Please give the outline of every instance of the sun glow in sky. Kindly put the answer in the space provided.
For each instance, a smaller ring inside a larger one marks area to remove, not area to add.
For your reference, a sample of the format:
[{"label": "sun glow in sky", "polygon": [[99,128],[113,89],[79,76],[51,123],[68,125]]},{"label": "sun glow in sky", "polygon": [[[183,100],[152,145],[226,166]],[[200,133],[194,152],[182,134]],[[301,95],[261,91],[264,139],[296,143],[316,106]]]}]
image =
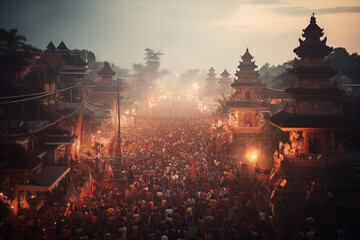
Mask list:
[{"label": "sun glow in sky", "polygon": [[196,0],[171,1],[167,0],[129,0],[117,1],[113,0],[101,1],[90,0],[38,1],[13,0],[0,2],[0,27],[5,29],[16,28],[27,37],[27,42],[43,50],[51,40],[56,46],[63,40],[70,49],[88,49],[94,52],[100,60],[107,60],[130,70],[133,63],[143,62],[144,50],[148,48],[163,52],[162,67],[174,72],[183,72],[188,69],[209,69],[212,65],[218,74],[225,68],[234,75],[240,57],[248,47],[259,67],[268,62],[272,64],[281,64],[296,57],[292,50],[298,46],[298,40],[304,28],[309,24],[311,14],[315,13],[318,23],[328,38],[328,45],[334,47],[345,47],[350,53],[359,52],[360,48],[360,2],[356,0],[296,0]]}]

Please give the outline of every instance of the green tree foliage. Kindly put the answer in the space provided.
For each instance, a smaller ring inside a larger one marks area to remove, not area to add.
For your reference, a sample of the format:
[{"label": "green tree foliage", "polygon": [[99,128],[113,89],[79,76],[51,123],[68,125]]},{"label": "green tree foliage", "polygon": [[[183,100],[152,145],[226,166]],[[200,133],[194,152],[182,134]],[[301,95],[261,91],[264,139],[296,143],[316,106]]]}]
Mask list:
[{"label": "green tree foliage", "polygon": [[288,61],[281,65],[271,65],[267,63],[260,68],[259,71],[261,82],[265,84],[267,86],[272,88],[281,89],[285,89],[290,87],[292,83],[292,79],[291,78],[288,74],[289,70],[291,69],[293,65],[293,61]]},{"label": "green tree foliage", "polygon": [[22,49],[25,44],[26,39],[25,36],[21,35],[18,34],[18,30],[16,29],[11,29],[8,31],[7,31],[4,29],[0,29],[0,41],[2,41],[6,43],[8,47],[14,50]]},{"label": "green tree foliage", "polygon": [[85,49],[79,50],[81,49],[75,49],[71,51],[74,53],[80,54],[79,55],[85,63],[86,57],[87,54],[87,58],[89,65],[90,63],[94,63],[96,62],[96,58],[95,53],[94,53],[91,51]]},{"label": "green tree foliage", "polygon": [[335,48],[332,53],[331,52],[327,58],[330,62],[330,66],[335,69],[338,70],[338,74],[335,78],[338,84],[347,83],[360,83],[360,56],[356,53],[354,53],[350,55],[345,48]]},{"label": "green tree foliage", "polygon": [[16,29],[11,29],[8,31],[4,29],[0,29],[0,42],[4,43],[3,44],[3,47],[7,48],[8,50],[23,51],[33,52],[34,51],[41,51],[29,44],[26,44],[26,37],[22,35],[18,34],[18,30]]},{"label": "green tree foliage", "polygon": [[154,83],[155,79],[156,80],[163,77],[169,73],[169,71],[167,70],[160,70],[160,59],[163,54],[161,51],[155,52],[154,50],[150,49],[145,49],[145,64],[139,63],[137,64],[133,64],[133,68],[134,76],[139,80],[137,81],[151,85]]}]

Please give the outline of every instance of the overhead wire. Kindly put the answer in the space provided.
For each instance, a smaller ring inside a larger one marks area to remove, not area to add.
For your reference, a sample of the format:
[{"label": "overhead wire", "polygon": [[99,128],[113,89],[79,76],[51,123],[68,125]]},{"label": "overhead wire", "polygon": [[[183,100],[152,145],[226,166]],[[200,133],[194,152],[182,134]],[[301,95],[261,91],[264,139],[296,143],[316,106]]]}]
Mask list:
[{"label": "overhead wire", "polygon": [[[15,103],[28,101],[45,97],[62,92],[76,87],[80,85],[81,84],[77,84],[70,87],[59,90],[58,90],[44,94],[39,96],[33,97],[22,99],[16,100],[5,102],[0,102],[0,105],[4,105],[11,104]],[[17,95],[19,96],[12,96],[16,98],[22,95]]]}]

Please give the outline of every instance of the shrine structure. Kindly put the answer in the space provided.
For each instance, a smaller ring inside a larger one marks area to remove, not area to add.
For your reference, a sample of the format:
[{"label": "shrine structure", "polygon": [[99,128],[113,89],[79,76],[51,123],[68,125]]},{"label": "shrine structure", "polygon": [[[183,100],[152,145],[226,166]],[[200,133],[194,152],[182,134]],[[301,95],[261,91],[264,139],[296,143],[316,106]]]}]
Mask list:
[{"label": "shrine structure", "polygon": [[231,95],[230,100],[226,104],[231,111],[229,118],[229,125],[231,130],[234,134],[234,137],[248,136],[257,137],[262,133],[262,127],[264,122],[260,111],[267,109],[267,104],[261,100],[261,96],[260,94],[261,90],[264,86],[259,79],[259,73],[254,69],[258,68],[252,60],[253,58],[247,49],[240,62],[239,69],[236,73],[237,79],[231,85],[236,91]]},{"label": "shrine structure", "polygon": [[231,90],[230,85],[232,81],[230,77],[229,78],[230,74],[227,72],[226,68],[220,75],[222,77],[218,79],[219,89],[220,94],[224,96],[228,96],[231,95]]},{"label": "shrine structure", "polygon": [[[99,112],[101,112],[97,119],[98,121],[102,122],[100,129],[104,136],[110,137],[113,133],[113,129],[117,126],[116,118],[112,117],[117,114],[118,110],[117,102],[118,98],[118,94],[120,94],[120,98],[121,100],[125,89],[125,84],[122,80],[116,79],[112,79],[116,74],[112,69],[108,62],[104,62],[103,68],[99,71],[97,73],[101,78],[100,82],[87,86],[87,91],[89,92],[91,104],[96,107],[97,107]],[[109,124],[110,121],[113,124]]]},{"label": "shrine structure", "polygon": [[289,143],[280,143],[279,154],[274,154],[274,164],[269,182],[272,189],[269,198],[269,205],[272,209],[273,214],[277,215],[276,232],[276,239],[288,239],[297,224],[303,222],[306,217],[311,217],[316,220],[318,226],[322,231],[322,236],[329,239],[334,233],[334,229],[341,227],[350,232],[356,232],[360,220],[348,221],[356,218],[354,212],[360,211],[360,203],[354,199],[359,199],[359,188],[355,182],[355,176],[350,162],[346,160],[341,148],[342,144],[341,136],[350,130],[358,129],[357,124],[348,117],[343,114],[339,98],[343,93],[331,79],[338,72],[331,68],[325,57],[334,49],[326,45],[327,37],[323,38],[323,29],[316,24],[316,19],[313,14],[310,19],[310,23],[303,31],[303,39],[299,39],[300,46],[294,49],[294,53],[299,57],[295,59],[294,68],[288,72],[294,78],[291,88],[285,90],[291,97],[291,102],[285,109],[270,118],[272,124],[289,133]]},{"label": "shrine structure", "polygon": [[217,80],[218,80],[216,76],[215,70],[212,66],[208,71],[207,78],[205,79],[207,83],[206,83],[204,96],[207,97],[211,96],[212,97],[214,96],[217,90]]},{"label": "shrine structure", "polygon": [[316,18],[312,16],[309,24],[302,35],[304,39],[299,39],[300,46],[294,49],[294,53],[300,58],[295,58],[295,63],[293,69],[288,72],[294,79],[292,87],[284,91],[291,96],[292,102],[290,105],[286,106],[285,110],[278,113],[271,118],[271,123],[279,127],[281,130],[290,132],[291,145],[285,146],[285,155],[289,160],[293,164],[301,166],[324,166],[340,158],[336,156],[335,136],[334,131],[339,130],[353,128],[354,124],[351,119],[342,114],[339,98],[344,92],[337,87],[336,83],[332,83],[330,79],[338,72],[331,68],[328,61],[324,59],[334,49],[326,45],[327,38],[320,39],[324,34],[322,29],[316,24]]}]

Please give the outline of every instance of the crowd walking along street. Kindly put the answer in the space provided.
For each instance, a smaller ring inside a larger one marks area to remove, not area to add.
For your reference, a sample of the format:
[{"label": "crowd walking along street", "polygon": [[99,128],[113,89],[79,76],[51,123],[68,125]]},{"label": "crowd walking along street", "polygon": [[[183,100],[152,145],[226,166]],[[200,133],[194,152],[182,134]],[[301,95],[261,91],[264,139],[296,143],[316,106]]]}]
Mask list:
[{"label": "crowd walking along street", "polygon": [[185,120],[153,119],[140,121],[135,128],[128,128],[123,133],[122,160],[99,160],[98,165],[107,166],[95,168],[95,161],[88,161],[88,165],[78,162],[73,163],[72,181],[75,185],[87,175],[87,180],[81,194],[83,198],[76,197],[71,189],[63,199],[54,198],[54,207],[42,212],[29,212],[20,220],[13,221],[7,229],[6,237],[17,239],[19,237],[31,237],[37,235],[51,239],[127,239],[204,239],[232,239],[259,236],[266,240],[272,236],[274,218],[268,208],[263,204],[260,186],[250,179],[245,163],[227,155],[223,155],[217,160],[214,151],[214,144],[210,130],[211,122],[207,119],[189,119]]}]

